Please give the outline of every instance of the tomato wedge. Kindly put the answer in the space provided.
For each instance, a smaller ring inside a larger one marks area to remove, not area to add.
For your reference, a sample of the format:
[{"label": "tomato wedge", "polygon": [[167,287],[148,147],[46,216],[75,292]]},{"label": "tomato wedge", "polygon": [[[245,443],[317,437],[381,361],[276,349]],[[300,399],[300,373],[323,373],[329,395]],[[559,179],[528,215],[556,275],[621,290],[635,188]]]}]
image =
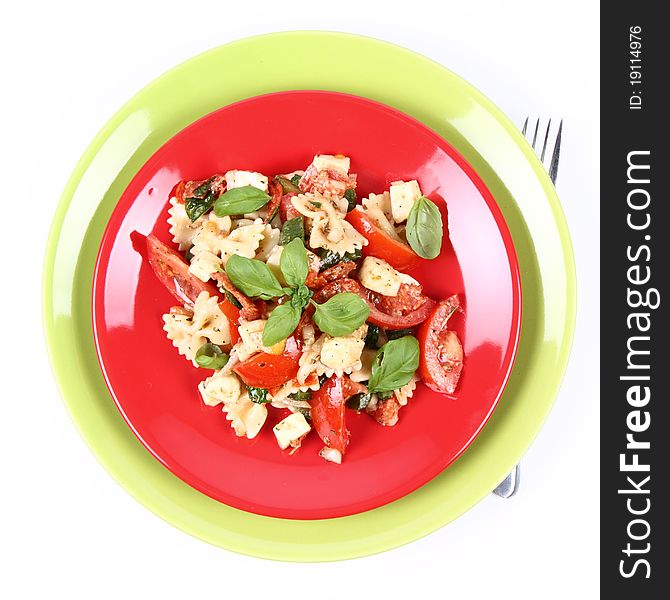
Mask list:
[{"label": "tomato wedge", "polygon": [[298,217],[302,216],[300,212],[295,208],[291,200],[291,199],[297,195],[295,192],[290,192],[283,195],[280,205],[279,209],[282,222]]},{"label": "tomato wedge", "polygon": [[235,297],[242,307],[239,313],[246,320],[251,321],[262,318],[265,308],[265,302],[259,299],[255,301],[251,299],[235,287],[226,274],[221,271],[210,276],[216,281],[226,290]]},{"label": "tomato wedge", "polygon": [[311,405],[311,414],[313,426],[325,445],[338,451],[343,455],[349,442],[350,434],[346,427],[345,416],[346,400],[354,394],[367,392],[367,388],[361,384],[353,382],[346,376],[332,375],[317,391],[312,394]]},{"label": "tomato wedge", "polygon": [[341,278],[327,284],[315,293],[313,300],[317,303],[323,303],[335,295],[340,293],[349,292],[357,293],[362,296],[367,300],[364,296],[361,285],[355,280],[348,278]]},{"label": "tomato wedge", "polygon": [[323,303],[338,293],[349,292],[358,293],[368,304],[370,311],[368,321],[383,328],[397,330],[416,326],[426,320],[436,305],[435,301],[426,296],[422,304],[416,309],[405,314],[391,315],[379,309],[376,304],[377,299],[375,295],[364,288],[355,280],[345,277],[329,283],[316,292],[313,298],[316,303]]},{"label": "tomato wedge", "polygon": [[157,277],[166,288],[181,303],[192,305],[203,290],[211,296],[220,297],[220,292],[211,282],[203,282],[188,271],[188,265],[178,252],[170,248],[153,235],[147,236],[146,240],[148,261]]},{"label": "tomato wedge", "polygon": [[291,336],[286,341],[284,353],[280,355],[275,355],[263,352],[258,353],[234,366],[232,370],[242,379],[245,384],[252,387],[273,388],[281,385],[295,378],[298,371],[301,352],[301,343],[296,336]]},{"label": "tomato wedge", "polygon": [[169,195],[168,200],[174,197],[178,203],[184,204],[184,198],[185,182],[181,179],[172,189]]},{"label": "tomato wedge", "polygon": [[[223,296],[216,287],[209,282],[203,282],[188,271],[188,265],[179,253],[165,245],[153,235],[149,235],[146,239],[148,261],[157,277],[179,302],[184,304],[193,305],[200,293],[204,291],[208,293],[210,297],[219,297]],[[240,311],[225,298],[217,305],[229,321],[232,345],[236,343],[240,338],[238,330]]]},{"label": "tomato wedge", "polygon": [[240,339],[240,335],[238,329],[240,318],[240,310],[235,306],[226,298],[218,304],[219,308],[226,317],[228,319],[231,338],[231,345],[235,345]]},{"label": "tomato wedge", "polygon": [[420,327],[417,335],[420,345],[420,358],[419,373],[424,383],[437,392],[448,394],[454,394],[463,366],[463,349],[456,333],[447,329],[448,320],[460,307],[458,296],[454,295],[438,304],[429,317]]},{"label": "tomato wedge", "polygon": [[269,181],[268,185],[271,198],[267,205],[267,215],[265,219],[265,223],[269,223],[275,216],[279,210],[282,203],[283,195],[283,186],[277,181],[273,179]]},{"label": "tomato wedge", "polygon": [[347,214],[346,219],[357,231],[367,239],[368,243],[362,250],[364,256],[370,255],[384,260],[397,269],[403,271],[408,269],[422,259],[408,245],[393,239],[378,227],[366,213],[359,208],[355,208]]}]

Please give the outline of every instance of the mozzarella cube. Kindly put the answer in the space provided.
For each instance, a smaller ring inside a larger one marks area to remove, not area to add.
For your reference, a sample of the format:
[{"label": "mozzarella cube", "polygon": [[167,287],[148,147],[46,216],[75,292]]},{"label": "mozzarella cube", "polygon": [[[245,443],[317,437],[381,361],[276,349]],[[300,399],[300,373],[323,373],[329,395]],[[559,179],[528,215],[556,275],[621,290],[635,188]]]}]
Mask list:
[{"label": "mozzarella cube", "polygon": [[290,415],[278,423],[272,428],[278,444],[282,451],[290,446],[312,429],[301,412],[297,412]]},{"label": "mozzarella cube", "polygon": [[227,188],[228,190],[246,186],[253,186],[265,192],[268,192],[268,178],[260,173],[256,172],[237,170],[232,170],[225,173],[225,177]]},{"label": "mozzarella cube", "polygon": [[396,223],[400,223],[406,220],[413,205],[422,195],[417,180],[412,180],[407,182],[399,181],[393,182],[390,187],[391,209],[393,218]]},{"label": "mozzarella cube", "polygon": [[385,261],[375,257],[368,256],[364,260],[359,270],[359,281],[366,288],[386,296],[396,296],[402,283],[400,273]]},{"label": "mozzarella cube", "polygon": [[344,175],[348,175],[350,167],[350,158],[342,155],[324,155],[316,155],[313,160],[312,164],[318,172],[327,169],[340,173]]},{"label": "mozzarella cube", "polygon": [[351,335],[352,336],[332,337],[327,337],[322,346],[320,354],[320,361],[327,367],[339,371],[352,368],[359,362],[364,345],[364,340]]}]

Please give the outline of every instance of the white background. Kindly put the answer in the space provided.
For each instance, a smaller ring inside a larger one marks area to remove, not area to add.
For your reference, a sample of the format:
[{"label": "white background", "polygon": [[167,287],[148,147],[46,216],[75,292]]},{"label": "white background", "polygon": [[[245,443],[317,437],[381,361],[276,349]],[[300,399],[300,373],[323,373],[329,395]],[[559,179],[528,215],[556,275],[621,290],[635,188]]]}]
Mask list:
[{"label": "white background", "polygon": [[[4,598],[185,598],[206,597],[289,598],[487,598],[596,598],[598,594],[598,288],[598,240],[599,30],[597,2],[442,2],[363,2],[226,1],[116,2],[17,2],[3,7],[0,43],[0,160],[3,182],[4,277],[0,278],[3,327],[0,391],[1,411],[0,457],[3,488],[0,498],[2,572],[0,594]],[[519,125],[527,114],[564,117],[565,125],[558,187],[572,233],[579,275],[579,310],[577,334],[570,367],[552,415],[523,461],[522,491],[510,501],[490,496],[454,523],[418,542],[374,557],[331,564],[285,564],[242,557],[205,544],[161,521],[124,492],[96,461],[77,434],[59,397],[48,366],[41,328],[40,279],[45,241],[55,205],[69,175],[90,140],[119,106],[153,78],[191,56],[219,44],[253,34],[288,29],[327,29],[362,33],[400,44],[441,62],[480,88]]]}]

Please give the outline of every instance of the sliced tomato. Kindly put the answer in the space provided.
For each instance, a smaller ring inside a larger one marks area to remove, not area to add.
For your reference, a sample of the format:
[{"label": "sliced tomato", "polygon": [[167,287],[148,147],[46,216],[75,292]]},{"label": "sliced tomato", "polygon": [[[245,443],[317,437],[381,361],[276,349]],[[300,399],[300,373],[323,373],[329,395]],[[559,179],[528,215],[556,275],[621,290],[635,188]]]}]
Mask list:
[{"label": "sliced tomato", "polygon": [[267,209],[268,213],[264,223],[272,221],[279,210],[282,203],[283,195],[283,188],[279,182],[274,179],[269,181],[268,185],[271,198],[267,205]]},{"label": "sliced tomato", "polygon": [[396,316],[390,315],[380,310],[373,304],[369,301],[370,311],[368,321],[378,326],[388,329],[396,330],[414,327],[425,321],[431,313],[437,303],[426,296],[426,301],[418,309],[401,316]]},{"label": "sliced tomato", "polygon": [[175,198],[177,202],[183,204],[184,202],[184,195],[185,183],[182,179],[173,187],[169,195],[168,199]]},{"label": "sliced tomato", "polygon": [[202,291],[206,291],[210,296],[221,297],[219,290],[211,282],[203,282],[192,274],[189,270],[189,266],[178,252],[170,248],[153,235],[149,235],[146,239],[148,261],[157,277],[180,303],[192,305]]},{"label": "sliced tomato", "polygon": [[388,315],[397,316],[403,316],[419,309],[425,302],[427,298],[423,293],[423,287],[418,284],[401,283],[398,291],[395,296],[386,296],[379,294],[375,294],[377,308]]},{"label": "sliced tomato", "polygon": [[315,293],[313,300],[319,304],[326,301],[338,293],[349,292],[357,293],[363,296],[362,287],[358,282],[349,278],[341,278],[327,284]]},{"label": "sliced tomato", "polygon": [[462,346],[455,332],[447,329],[448,320],[460,307],[458,296],[453,296],[438,304],[429,317],[420,327],[417,335],[420,345],[420,358],[419,373],[425,384],[435,391],[448,394],[454,394],[463,366],[464,355]]},{"label": "sliced tomato", "polygon": [[282,222],[298,217],[302,216],[300,212],[296,209],[291,200],[291,199],[297,195],[293,192],[289,192],[282,197],[279,209]]},{"label": "sliced tomato", "polygon": [[253,300],[236,288],[225,273],[221,272],[217,272],[210,276],[222,286],[227,291],[234,296],[241,305],[240,314],[245,320],[250,321],[256,320],[262,317],[265,309],[265,302],[261,300]]},{"label": "sliced tomato", "polygon": [[228,319],[231,338],[231,344],[234,345],[240,340],[240,335],[238,329],[240,318],[240,309],[234,306],[227,298],[218,304],[219,308],[226,317]]},{"label": "sliced tomato", "polygon": [[367,388],[361,384],[353,382],[346,376],[332,375],[317,391],[312,394],[311,405],[311,415],[314,428],[326,446],[337,450],[343,455],[349,442],[350,434],[346,427],[345,416],[346,400],[354,394],[367,392]]},{"label": "sliced tomato", "polygon": [[355,208],[347,214],[346,219],[357,231],[367,239],[368,243],[362,250],[364,256],[372,256],[383,259],[396,269],[403,271],[408,269],[422,259],[413,251],[409,245],[393,239],[375,224],[367,214],[359,208]]},{"label": "sliced tomato", "polygon": [[317,255],[312,252],[308,252],[307,255],[309,268],[307,277],[305,283],[305,285],[311,289],[317,289],[323,286],[326,282],[318,275],[321,267],[321,260]]},{"label": "sliced tomato", "polygon": [[295,336],[291,336],[286,341],[284,353],[280,355],[275,355],[263,352],[258,353],[234,366],[232,370],[239,376],[246,385],[253,387],[260,387],[268,389],[279,386],[295,378],[298,371],[301,352],[301,341]]}]

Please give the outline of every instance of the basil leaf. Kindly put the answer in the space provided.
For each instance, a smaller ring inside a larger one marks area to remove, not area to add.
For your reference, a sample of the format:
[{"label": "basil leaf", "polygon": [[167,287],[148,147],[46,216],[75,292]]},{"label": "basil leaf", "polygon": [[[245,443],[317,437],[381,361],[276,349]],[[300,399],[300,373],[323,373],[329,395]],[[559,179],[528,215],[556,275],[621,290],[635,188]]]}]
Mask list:
[{"label": "basil leaf", "polygon": [[305,391],[299,390],[291,394],[290,394],[289,398],[298,401],[305,401],[307,402],[311,400],[312,396],[312,391],[308,389]]},{"label": "basil leaf", "polygon": [[367,334],[365,340],[365,345],[370,348],[377,349],[377,345],[379,337],[380,332],[380,328],[378,326],[368,322],[368,327]]},{"label": "basil leaf", "polygon": [[269,347],[274,345],[290,336],[299,324],[303,312],[290,303],[285,303],[276,307],[272,312],[264,328],[262,338],[262,342],[264,346]]},{"label": "basil leaf", "polygon": [[407,328],[408,329],[390,330],[386,330],[386,336],[388,340],[397,339],[409,335],[414,335],[413,329]]},{"label": "basil leaf", "polygon": [[309,265],[306,251],[303,243],[300,239],[296,238],[284,247],[280,257],[280,267],[285,280],[289,286],[297,287],[305,284],[309,269]]},{"label": "basil leaf", "polygon": [[228,301],[234,306],[239,309],[241,309],[242,305],[237,299],[230,291],[224,289],[224,293]]},{"label": "basil leaf", "polygon": [[232,255],[228,260],[225,266],[225,271],[235,287],[242,291],[244,294],[250,297],[258,297],[265,300],[284,295],[284,292],[276,277],[265,263],[254,259],[250,259],[237,255]]},{"label": "basil leaf", "polygon": [[297,184],[293,183],[293,181],[280,176],[276,176],[276,180],[281,184],[284,194],[291,193],[300,193],[300,190]]},{"label": "basil leaf", "polygon": [[371,399],[371,394],[369,393],[366,394],[360,393],[352,396],[346,401],[346,406],[351,409],[359,411],[365,409],[369,403]]},{"label": "basil leaf", "polygon": [[259,209],[263,206],[270,200],[270,196],[261,190],[253,186],[249,185],[231,189],[221,194],[214,204],[214,211],[217,217],[221,217],[229,215],[239,215],[253,212]]},{"label": "basil leaf", "polygon": [[286,247],[293,239],[301,239],[304,243],[305,237],[304,221],[302,216],[299,216],[292,219],[287,220],[282,227],[280,235],[279,244]]},{"label": "basil leaf", "polygon": [[272,400],[268,396],[268,390],[264,388],[248,387],[247,392],[250,400],[255,403],[262,404],[270,402]]},{"label": "basil leaf", "polygon": [[195,358],[196,363],[201,367],[216,370],[222,369],[229,360],[229,356],[221,351],[220,346],[210,343],[208,343],[201,346],[196,353]]},{"label": "basil leaf", "polygon": [[407,218],[406,233],[407,240],[411,247],[419,256],[429,259],[434,259],[439,255],[442,243],[443,231],[443,226],[440,212],[437,205],[423,195],[413,205]]},{"label": "basil leaf", "polygon": [[337,264],[344,261],[356,262],[362,258],[362,252],[359,248],[353,252],[342,255],[338,253],[327,250],[323,250],[320,254],[321,263],[320,264],[320,272]]},{"label": "basil leaf", "polygon": [[216,197],[214,193],[210,192],[203,198],[191,197],[185,199],[185,211],[191,222],[195,222],[199,218],[211,210],[211,209]]},{"label": "basil leaf", "polygon": [[292,290],[291,304],[297,309],[302,310],[308,304],[313,294],[312,290],[311,290],[304,285],[299,286],[299,287]]},{"label": "basil leaf", "polygon": [[291,181],[299,190],[299,184],[302,178],[302,176],[298,174],[291,176],[290,182]]},{"label": "basil leaf", "polygon": [[407,384],[411,379],[419,365],[419,342],[412,336],[407,336],[394,340],[390,340],[378,350],[372,365],[371,374],[368,384],[368,388],[371,393],[390,392]]},{"label": "basil leaf", "polygon": [[357,195],[355,189],[347,189],[345,192],[344,197],[348,202],[347,212],[350,212],[356,205],[357,199]]},{"label": "basil leaf", "polygon": [[332,336],[344,336],[350,334],[364,323],[368,318],[370,310],[366,302],[357,294],[350,292],[337,294],[321,305],[314,303],[316,308],[313,319],[320,330]]}]

